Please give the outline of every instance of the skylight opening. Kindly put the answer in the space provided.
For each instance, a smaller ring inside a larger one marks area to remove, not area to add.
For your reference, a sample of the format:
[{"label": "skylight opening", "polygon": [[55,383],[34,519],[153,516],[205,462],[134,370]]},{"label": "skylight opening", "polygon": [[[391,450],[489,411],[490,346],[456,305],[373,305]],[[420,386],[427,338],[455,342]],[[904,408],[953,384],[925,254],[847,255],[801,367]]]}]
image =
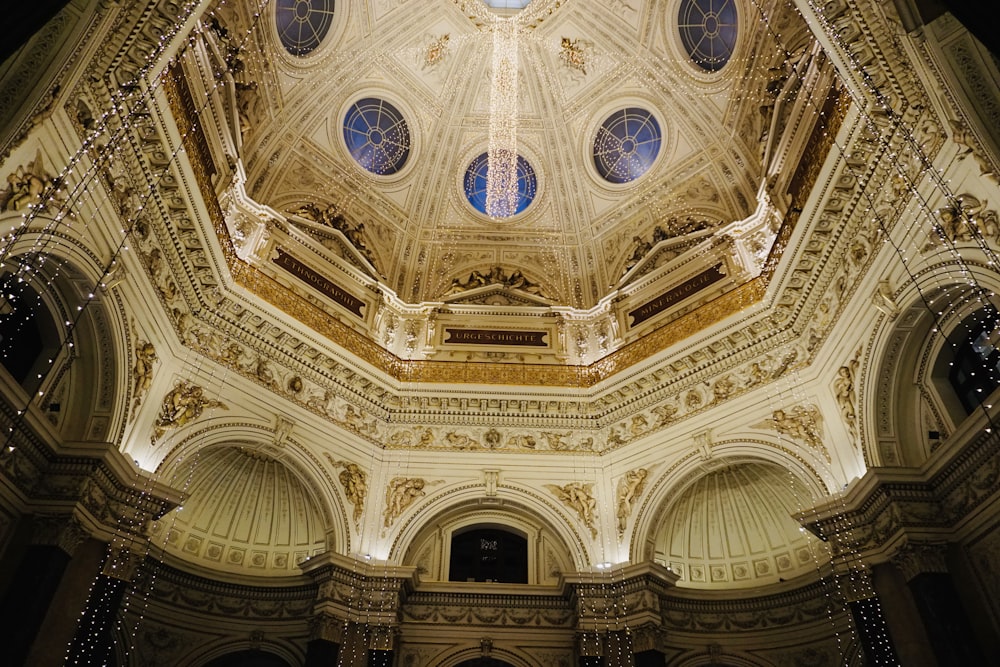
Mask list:
[{"label": "skylight opening", "polygon": [[516,177],[517,195],[514,201],[508,202],[505,198],[493,203],[495,207],[491,211],[487,203],[487,185],[489,165],[487,153],[482,153],[468,166],[463,181],[465,195],[470,204],[479,212],[498,219],[507,218],[523,212],[533,201],[537,188],[537,179],[534,169],[523,156],[517,155],[517,173]]},{"label": "skylight opening", "polygon": [[500,10],[504,12],[516,12],[521,10],[529,4],[531,0],[484,0],[486,5],[495,10]]}]

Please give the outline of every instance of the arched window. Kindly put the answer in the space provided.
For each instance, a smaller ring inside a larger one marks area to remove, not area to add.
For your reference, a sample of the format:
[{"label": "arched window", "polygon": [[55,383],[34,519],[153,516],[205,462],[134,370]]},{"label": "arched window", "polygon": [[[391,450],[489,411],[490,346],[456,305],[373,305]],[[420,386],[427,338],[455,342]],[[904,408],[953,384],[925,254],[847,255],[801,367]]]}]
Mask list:
[{"label": "arched window", "polygon": [[449,574],[449,581],[495,582],[508,583],[528,583],[527,538],[512,532],[496,528],[474,527],[452,535]]},{"label": "arched window", "polygon": [[953,334],[954,339],[963,336],[955,351],[948,375],[951,384],[967,413],[973,412],[1000,384],[1000,321],[1000,313],[990,308],[978,311],[964,320],[962,324]]},{"label": "arched window", "polygon": [[51,366],[47,359],[59,349],[59,335],[54,319],[36,291],[26,282],[20,281],[12,274],[5,274],[0,280],[0,362],[18,383],[30,391],[34,391],[40,382],[38,375]]}]

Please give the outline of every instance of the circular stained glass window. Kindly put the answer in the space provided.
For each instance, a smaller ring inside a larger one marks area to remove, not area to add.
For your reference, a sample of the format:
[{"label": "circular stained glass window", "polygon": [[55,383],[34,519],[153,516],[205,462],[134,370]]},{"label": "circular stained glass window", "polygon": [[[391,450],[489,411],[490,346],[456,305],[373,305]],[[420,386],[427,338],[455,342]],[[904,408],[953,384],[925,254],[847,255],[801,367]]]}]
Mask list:
[{"label": "circular stained glass window", "polygon": [[275,11],[277,30],[281,43],[289,53],[295,56],[304,56],[318,47],[329,30],[332,23],[334,11],[334,0],[276,0]]},{"label": "circular stained glass window", "polygon": [[651,167],[659,152],[661,145],[661,133],[659,125],[655,118],[650,112],[640,108],[630,107],[616,112],[609,116],[600,127],[594,141],[593,155],[596,168],[603,178],[609,182],[619,184],[629,182],[641,176]]},{"label": "circular stained glass window", "polygon": [[488,162],[488,153],[482,153],[469,164],[464,177],[464,191],[469,202],[478,211],[496,218],[504,218],[513,216],[525,210],[534,199],[537,188],[537,179],[533,168],[525,158],[518,154],[516,165],[516,182],[517,192],[516,201],[511,207],[505,198],[499,198],[493,205],[494,210],[490,211],[487,206]]},{"label": "circular stained glass window", "polygon": [[375,174],[388,175],[396,173],[402,169],[408,158],[410,149],[410,135],[407,123],[400,112],[392,104],[377,98],[364,98],[353,104],[348,111],[343,124],[344,139],[351,155],[363,168]]},{"label": "circular stained glass window", "polygon": [[737,33],[737,12],[735,4],[736,0],[682,0],[678,20],[680,35],[684,48],[695,63],[704,70],[712,72],[720,70],[729,60],[736,45]]}]

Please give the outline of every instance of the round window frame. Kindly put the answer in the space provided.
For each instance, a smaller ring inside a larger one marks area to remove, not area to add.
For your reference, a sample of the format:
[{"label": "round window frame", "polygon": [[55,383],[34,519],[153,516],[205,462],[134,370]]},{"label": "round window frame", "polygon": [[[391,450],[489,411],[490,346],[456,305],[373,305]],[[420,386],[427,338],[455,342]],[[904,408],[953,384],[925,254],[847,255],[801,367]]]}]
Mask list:
[{"label": "round window frame", "polygon": [[[587,160],[592,173],[603,186],[615,189],[625,189],[645,178],[658,166],[664,153],[667,142],[667,133],[660,114],[650,105],[643,101],[627,101],[623,104],[619,103],[610,109],[606,109],[597,117],[601,119],[596,125],[590,134],[590,140],[587,145]],[[631,179],[622,181],[611,180],[603,174],[597,164],[595,150],[599,135],[605,129],[605,125],[616,115],[632,109],[637,109],[647,114],[655,122],[658,133],[659,145],[655,155],[643,172]]]},{"label": "round window frame", "polygon": [[329,0],[331,6],[329,24],[315,47],[304,53],[298,54],[292,52],[283,40],[281,31],[278,24],[278,9],[279,5],[276,1],[273,7],[273,11],[269,12],[269,21],[272,35],[278,48],[275,50],[291,63],[300,63],[309,61],[317,57],[318,53],[324,51],[324,44],[328,43],[338,24],[343,8],[338,8],[338,0]]},{"label": "round window frame", "polygon": [[501,217],[492,216],[476,207],[469,198],[465,186],[466,176],[469,172],[469,168],[476,161],[483,157],[488,155],[488,150],[479,149],[467,151],[462,162],[464,166],[458,174],[458,185],[459,195],[467,209],[484,221],[501,221],[505,223],[512,221],[520,221],[537,209],[536,204],[540,198],[543,189],[539,171],[536,167],[536,162],[529,152],[522,150],[523,146],[518,146],[518,159],[524,161],[531,169],[534,176],[534,195],[523,209],[509,216]]},{"label": "round window frame", "polygon": [[[416,158],[416,134],[413,126],[408,119],[414,117],[408,108],[392,95],[388,95],[380,90],[367,89],[355,92],[347,97],[348,101],[344,104],[335,118],[336,122],[332,129],[336,133],[340,146],[347,158],[354,166],[367,176],[385,181],[393,181],[409,173]],[[409,143],[406,156],[401,166],[391,173],[380,173],[369,169],[356,158],[345,134],[347,117],[358,103],[370,99],[375,99],[391,106],[405,123],[409,137]]]},{"label": "round window frame", "polygon": [[742,17],[745,13],[739,0],[723,0],[731,4],[736,14],[736,33],[727,58],[719,67],[712,69],[704,67],[694,58],[693,48],[688,47],[681,26],[681,14],[688,4],[693,5],[700,0],[679,0],[674,4],[672,14],[673,20],[667,23],[672,34],[669,42],[676,44],[677,49],[692,70],[704,77],[711,78],[717,77],[729,69],[728,65],[739,50],[744,31],[742,21]]}]

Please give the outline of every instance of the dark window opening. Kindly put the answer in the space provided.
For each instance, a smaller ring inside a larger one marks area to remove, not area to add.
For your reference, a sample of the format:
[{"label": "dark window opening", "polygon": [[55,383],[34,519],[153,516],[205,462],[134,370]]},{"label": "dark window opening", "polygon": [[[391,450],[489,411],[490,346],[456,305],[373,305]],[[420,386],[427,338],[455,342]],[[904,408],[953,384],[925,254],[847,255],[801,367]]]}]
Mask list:
[{"label": "dark window opening", "polygon": [[10,273],[0,278],[0,362],[20,385],[32,392],[41,384],[38,375],[49,367],[48,358],[58,350],[59,344],[56,325],[49,311],[33,288],[25,282],[19,282]]},{"label": "dark window opening", "polygon": [[950,382],[967,413],[973,412],[1000,384],[1000,322],[1000,315],[995,310],[981,311],[965,321],[960,331],[968,331],[966,337],[956,350],[949,375]]},{"label": "dark window opening", "polygon": [[449,575],[449,581],[501,582],[506,583],[527,583],[527,541],[525,537],[504,530],[491,528],[480,528],[452,535]]}]

